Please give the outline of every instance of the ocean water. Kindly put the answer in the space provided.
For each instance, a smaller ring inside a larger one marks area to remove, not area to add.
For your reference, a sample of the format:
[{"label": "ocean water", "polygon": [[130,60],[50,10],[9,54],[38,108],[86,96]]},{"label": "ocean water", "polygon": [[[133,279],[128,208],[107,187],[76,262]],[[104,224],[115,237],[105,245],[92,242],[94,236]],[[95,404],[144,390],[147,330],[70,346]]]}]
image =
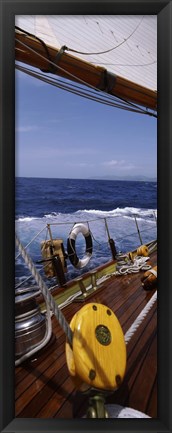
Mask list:
[{"label": "ocean water", "polygon": [[[50,280],[45,277],[42,265],[37,263],[41,258],[40,242],[48,239],[47,224],[50,224],[53,238],[63,240],[64,248],[67,252],[67,239],[74,224],[80,222],[88,224],[92,235],[93,247],[93,253],[89,264],[81,270],[75,269],[67,258],[67,268],[66,279],[69,280],[111,259],[111,252],[109,247],[107,231],[105,221],[107,222],[110,236],[115,242],[117,252],[124,252],[132,250],[138,246],[140,242],[136,226],[137,221],[143,244],[157,237],[156,219],[157,215],[157,182],[114,181],[106,180],[51,179],[35,178],[16,178],[15,215],[17,233],[23,245],[27,247],[29,254],[44,278],[48,286],[53,286],[56,282],[55,278]],[[16,249],[16,287],[31,275]],[[80,233],[76,240],[76,249],[78,257],[83,258],[85,250],[85,239]],[[23,285],[28,286],[35,283],[32,277]]]}]

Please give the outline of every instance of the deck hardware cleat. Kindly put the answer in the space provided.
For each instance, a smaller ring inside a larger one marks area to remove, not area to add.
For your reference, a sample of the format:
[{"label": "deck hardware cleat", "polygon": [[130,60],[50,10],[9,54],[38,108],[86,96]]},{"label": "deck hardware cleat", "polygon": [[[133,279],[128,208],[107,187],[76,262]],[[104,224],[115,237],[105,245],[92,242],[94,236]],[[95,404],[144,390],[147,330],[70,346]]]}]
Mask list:
[{"label": "deck hardware cleat", "polygon": [[84,302],[85,300],[86,299],[96,291],[100,289],[102,287],[101,284],[97,285],[97,279],[96,277],[97,273],[97,269],[93,269],[95,270],[90,271],[89,275],[91,276],[91,283],[92,287],[89,286],[88,290],[84,285],[82,276],[77,277],[75,280],[75,281],[79,283],[79,287],[82,293],[81,295],[77,296],[74,300],[74,302]]},{"label": "deck hardware cleat", "polygon": [[91,271],[90,270],[91,280],[92,288],[93,290],[97,290],[96,277],[97,270],[95,269]]},{"label": "deck hardware cleat", "polygon": [[75,281],[78,283],[79,287],[80,291],[81,289],[82,294],[77,296],[73,301],[76,302],[84,302],[86,298],[87,298],[89,293],[88,292],[86,289],[86,288],[84,284],[82,276],[78,276],[80,277],[75,278]]}]

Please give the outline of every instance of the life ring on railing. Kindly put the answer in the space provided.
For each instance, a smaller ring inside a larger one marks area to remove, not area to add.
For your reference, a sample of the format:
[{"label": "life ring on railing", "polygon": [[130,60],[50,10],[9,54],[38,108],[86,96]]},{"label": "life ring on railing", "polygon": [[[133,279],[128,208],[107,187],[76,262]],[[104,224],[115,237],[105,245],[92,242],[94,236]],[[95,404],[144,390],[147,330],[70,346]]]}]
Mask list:
[{"label": "life ring on railing", "polygon": [[[67,241],[67,248],[68,256],[73,266],[77,268],[78,269],[80,269],[87,265],[92,255],[92,239],[91,234],[87,226],[81,223],[77,223],[79,224],[75,224],[71,231]],[[85,238],[86,246],[85,256],[81,259],[79,259],[76,253],[75,243],[76,239],[76,238],[79,233],[82,233]]]}]

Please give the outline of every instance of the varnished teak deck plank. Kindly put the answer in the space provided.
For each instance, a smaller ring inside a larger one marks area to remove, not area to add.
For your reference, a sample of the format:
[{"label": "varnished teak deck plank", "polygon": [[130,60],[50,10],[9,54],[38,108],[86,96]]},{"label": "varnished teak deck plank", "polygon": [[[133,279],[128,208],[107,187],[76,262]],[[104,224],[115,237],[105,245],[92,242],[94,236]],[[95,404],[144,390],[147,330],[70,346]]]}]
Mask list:
[{"label": "varnished teak deck plank", "polygon": [[[49,418],[58,417],[67,418],[83,416],[88,405],[88,397],[84,396],[75,389],[71,378],[68,373],[65,357],[65,336],[54,316],[52,319],[53,327],[53,337],[50,345],[21,366],[16,368],[16,404],[15,409],[17,417],[32,417]],[[131,407],[146,413],[150,416],[157,418],[157,345],[156,330],[157,326],[156,305],[155,304],[133,337],[127,347],[127,368],[124,381],[119,390],[107,399],[107,402],[118,404]],[[131,275],[115,277],[113,277],[106,281],[98,292],[96,292],[85,302],[100,302],[105,304],[111,308],[117,316],[125,333],[145,306],[152,295],[152,291],[146,293],[141,284],[141,273]],[[64,308],[63,313],[69,323],[73,316],[84,304],[73,303]],[[156,253],[152,253],[151,260],[152,265],[156,264]]]}]

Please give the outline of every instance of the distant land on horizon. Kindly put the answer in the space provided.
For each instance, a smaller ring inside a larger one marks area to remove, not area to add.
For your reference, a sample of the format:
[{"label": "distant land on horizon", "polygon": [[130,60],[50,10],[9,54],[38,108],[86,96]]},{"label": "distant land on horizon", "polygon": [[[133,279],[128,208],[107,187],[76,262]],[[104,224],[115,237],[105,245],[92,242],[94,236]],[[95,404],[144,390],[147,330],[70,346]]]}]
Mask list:
[{"label": "distant land on horizon", "polygon": [[125,176],[121,177],[112,175],[107,175],[109,176],[105,176],[101,177],[99,176],[90,178],[92,179],[102,180],[110,180],[127,181],[142,181],[157,182],[157,180],[154,176],[153,178],[141,175]]},{"label": "distant land on horizon", "polygon": [[83,180],[98,180],[125,181],[138,181],[153,182],[157,182],[157,179],[140,175],[136,176],[124,176],[122,177],[110,175],[105,175],[107,176],[97,176],[86,178],[69,178],[63,177],[65,178],[44,177],[42,177],[36,176],[38,177],[32,176],[16,176],[16,178],[21,178],[26,179],[24,178],[41,179],[64,179]]}]

